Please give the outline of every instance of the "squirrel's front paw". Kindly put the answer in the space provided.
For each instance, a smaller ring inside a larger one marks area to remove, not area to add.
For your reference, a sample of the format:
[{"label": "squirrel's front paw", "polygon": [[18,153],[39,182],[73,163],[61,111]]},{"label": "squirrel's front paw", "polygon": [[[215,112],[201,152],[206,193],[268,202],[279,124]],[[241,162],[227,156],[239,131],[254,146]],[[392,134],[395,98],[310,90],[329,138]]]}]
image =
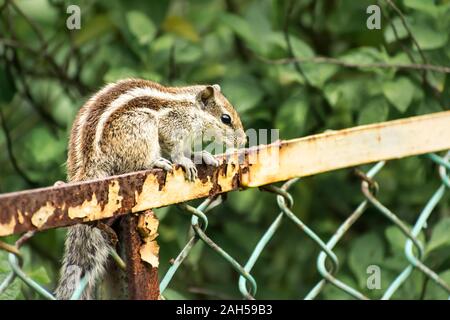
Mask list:
[{"label": "squirrel's front paw", "polygon": [[173,168],[172,167],[172,163],[168,160],[162,157],[160,157],[153,162],[152,165],[153,168],[160,168],[166,171],[171,172],[172,172]]},{"label": "squirrel's front paw", "polygon": [[192,182],[193,181],[197,178],[197,173],[198,175],[197,169],[195,165],[192,160],[186,157],[184,157],[174,162],[182,167],[185,171],[185,175],[186,179]]},{"label": "squirrel's front paw", "polygon": [[203,162],[207,165],[211,165],[217,167],[219,166],[219,161],[210,153],[206,151],[202,151],[201,154],[201,158]]}]

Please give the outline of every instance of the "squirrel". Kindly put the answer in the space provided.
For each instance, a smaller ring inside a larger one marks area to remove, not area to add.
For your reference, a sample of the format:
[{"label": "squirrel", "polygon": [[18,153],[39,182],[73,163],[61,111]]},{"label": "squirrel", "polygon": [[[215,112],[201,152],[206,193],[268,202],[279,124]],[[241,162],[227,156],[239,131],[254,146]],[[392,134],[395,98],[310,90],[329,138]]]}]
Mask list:
[{"label": "squirrel", "polygon": [[[69,142],[67,166],[67,176],[69,182],[83,181],[141,170],[159,168],[171,172],[174,163],[183,168],[187,180],[192,181],[197,177],[197,170],[193,161],[187,156],[190,146],[186,145],[187,137],[194,138],[208,131],[214,133],[214,137],[230,148],[245,146],[246,136],[238,113],[222,93],[219,85],[198,85],[179,87],[167,87],[151,81],[139,79],[125,79],[106,86],[91,97],[78,112],[72,127]],[[78,224],[69,228],[65,243],[65,249],[59,282],[54,294],[59,299],[70,299],[83,277],[87,277],[87,284],[80,299],[94,299],[95,285],[103,277],[111,248],[111,245],[105,232],[94,226],[83,224]],[[206,165],[218,166],[220,162],[210,153],[202,149],[199,156]]]}]

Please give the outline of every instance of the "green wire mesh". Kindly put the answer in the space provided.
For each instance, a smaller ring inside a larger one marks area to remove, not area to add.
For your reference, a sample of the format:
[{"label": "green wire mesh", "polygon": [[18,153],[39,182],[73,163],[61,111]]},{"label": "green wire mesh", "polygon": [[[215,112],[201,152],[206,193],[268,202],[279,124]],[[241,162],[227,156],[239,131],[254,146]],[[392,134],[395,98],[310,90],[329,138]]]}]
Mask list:
[{"label": "green wire mesh", "polygon": [[[327,285],[332,285],[346,293],[351,297],[362,300],[369,299],[365,295],[336,277],[339,266],[339,260],[333,250],[342,238],[355,222],[359,220],[370,205],[400,230],[407,238],[404,249],[404,253],[409,263],[387,288],[381,299],[390,299],[408,278],[414,269],[418,270],[435,283],[450,296],[450,285],[443,280],[438,274],[423,263],[424,253],[423,245],[419,239],[420,232],[426,227],[428,218],[450,187],[450,180],[447,172],[450,168],[450,150],[444,158],[434,154],[429,154],[424,157],[438,164],[441,184],[426,204],[420,213],[414,226],[410,228],[393,212],[379,201],[375,196],[379,186],[373,179],[381,171],[385,164],[383,161],[376,164],[366,173],[358,173],[362,179],[361,190],[365,198],[327,241],[320,238],[318,234],[299,219],[292,211],[294,201],[289,192],[289,188],[300,180],[298,178],[289,180],[280,187],[272,185],[265,186],[260,189],[274,194],[280,211],[256,244],[246,263],[242,264],[230,255],[207,235],[208,220],[206,213],[221,203],[221,198],[207,199],[196,208],[183,203],[178,205],[182,212],[190,216],[193,234],[176,258],[160,282],[160,291],[162,295],[171,282],[175,274],[191,251],[200,241],[204,243],[228,263],[239,275],[238,288],[244,299],[255,299],[257,292],[257,281],[250,273],[267,245],[277,232],[282,223],[292,223],[308,236],[321,250],[317,257],[316,266],[319,273],[322,278],[306,295],[303,299],[315,299]],[[20,252],[9,253],[9,264],[12,270],[0,285],[0,295],[17,277],[45,299],[56,299],[53,295],[23,272],[22,267],[22,258]],[[84,277],[71,299],[79,299],[86,285]],[[15,246],[18,250],[34,233],[29,231],[16,242]],[[117,254],[113,252],[116,261],[123,264]]]}]

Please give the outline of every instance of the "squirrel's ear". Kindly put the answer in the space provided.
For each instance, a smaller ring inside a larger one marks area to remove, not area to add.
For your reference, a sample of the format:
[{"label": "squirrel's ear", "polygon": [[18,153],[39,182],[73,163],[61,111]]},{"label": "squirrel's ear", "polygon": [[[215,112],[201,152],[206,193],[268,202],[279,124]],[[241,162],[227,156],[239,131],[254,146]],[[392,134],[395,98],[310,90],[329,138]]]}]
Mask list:
[{"label": "squirrel's ear", "polygon": [[221,88],[219,84],[215,84],[211,86],[216,90],[216,91],[221,92]]},{"label": "squirrel's ear", "polygon": [[214,87],[212,86],[207,86],[206,88],[201,91],[198,95],[199,100],[203,103],[204,106],[208,105],[208,102],[212,99],[214,99]]}]

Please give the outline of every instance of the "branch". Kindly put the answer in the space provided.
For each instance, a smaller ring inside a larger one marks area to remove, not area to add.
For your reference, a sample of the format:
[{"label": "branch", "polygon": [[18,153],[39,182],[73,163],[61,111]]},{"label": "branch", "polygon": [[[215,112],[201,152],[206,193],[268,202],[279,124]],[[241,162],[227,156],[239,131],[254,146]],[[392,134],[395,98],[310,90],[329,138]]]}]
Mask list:
[{"label": "branch", "polygon": [[[48,51],[49,44],[43,35],[43,33],[37,24],[24,13],[12,0],[9,0],[4,3],[7,4],[11,4],[11,7],[28,23],[35,33],[39,39],[41,48],[37,52],[37,57],[43,57],[53,70],[57,78],[58,78],[65,84],[69,84],[74,86],[81,95],[87,94],[88,89],[83,83],[79,81],[75,78],[71,78],[64,68],[59,65],[54,58]],[[37,51],[27,46],[19,45],[31,53],[35,53]],[[15,45],[18,45],[18,43],[14,37]],[[12,25],[10,22],[10,28],[12,32]],[[66,91],[70,94],[67,87]]]},{"label": "branch", "polygon": [[42,50],[46,50],[46,49],[48,45],[42,32],[37,24],[31,19],[16,5],[14,1],[10,0],[7,0],[6,3],[10,4],[19,15],[22,16],[35,32],[43,46]]},{"label": "branch", "polygon": [[[408,47],[402,43],[397,28],[394,23],[391,23],[392,30],[397,43],[400,45],[404,52],[405,52],[412,63],[416,63],[415,59]],[[388,21],[390,22],[391,20],[390,16],[387,11],[388,10],[381,10],[384,18]],[[378,0],[377,2],[380,7],[385,7],[380,2],[385,0]]]},{"label": "branch", "polygon": [[[407,32],[409,37],[413,43],[416,47],[421,57],[424,64],[428,64],[428,61],[423,51],[418,42],[411,31],[406,21],[405,17],[399,8],[390,0],[385,0],[390,7],[396,12],[401,20],[403,26]],[[430,83],[427,76],[426,70],[422,70],[422,77],[423,85],[428,86],[431,90],[432,94],[439,100],[440,98],[440,94],[439,90]],[[411,54],[408,54],[412,62],[415,62]]]},{"label": "branch", "polygon": [[375,63],[370,63],[364,64],[347,62],[336,58],[328,57],[322,57],[320,56],[308,58],[285,58],[272,60],[259,56],[255,56],[260,60],[266,63],[273,64],[289,64],[299,62],[305,62],[321,64],[332,64],[350,68],[381,68],[390,69],[394,68],[399,69],[425,70],[448,74],[450,73],[450,67],[440,66],[441,65],[421,64],[399,64],[381,63],[383,62]]},{"label": "branch", "polygon": [[403,14],[399,8],[390,0],[385,0],[392,9],[397,13],[401,20],[402,24],[407,32],[409,37],[410,37],[419,52],[424,63],[427,64],[428,62],[424,54],[422,49],[413,35],[409,27]]},{"label": "branch", "polygon": [[[289,24],[290,18],[292,14],[294,1],[290,0],[287,6],[285,18],[285,21],[283,29],[284,36],[286,43],[288,51],[288,53],[291,58],[295,58],[295,56],[290,39],[289,32]],[[307,85],[309,85],[309,82],[300,64],[300,60],[293,61],[294,65],[294,66],[297,71],[302,77]]]}]

